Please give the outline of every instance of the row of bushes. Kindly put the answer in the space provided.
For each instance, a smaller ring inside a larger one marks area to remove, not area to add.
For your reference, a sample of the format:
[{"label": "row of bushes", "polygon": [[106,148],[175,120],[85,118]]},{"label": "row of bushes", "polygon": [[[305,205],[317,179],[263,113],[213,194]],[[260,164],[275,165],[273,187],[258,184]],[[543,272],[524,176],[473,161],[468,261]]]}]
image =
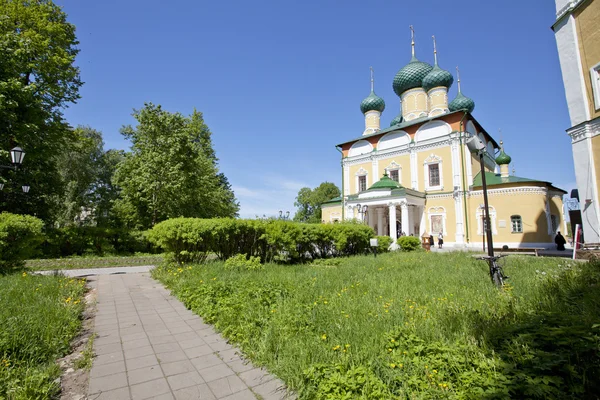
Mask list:
[{"label": "row of bushes", "polygon": [[176,218],[158,223],[148,234],[148,239],[156,245],[173,254],[176,261],[181,263],[194,262],[203,262],[209,253],[215,253],[219,259],[224,260],[238,254],[243,254],[249,257],[259,257],[264,261],[298,262],[321,258],[362,254],[369,251],[370,244],[369,240],[374,236],[374,232],[369,226],[353,223],[331,224],[307,224],[275,220],[266,221],[258,220]]}]

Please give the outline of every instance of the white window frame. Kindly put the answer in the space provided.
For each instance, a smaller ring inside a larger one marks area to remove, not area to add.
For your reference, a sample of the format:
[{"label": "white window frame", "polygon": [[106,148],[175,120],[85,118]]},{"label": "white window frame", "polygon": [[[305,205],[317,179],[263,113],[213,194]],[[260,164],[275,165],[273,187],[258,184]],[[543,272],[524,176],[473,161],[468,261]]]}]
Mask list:
[{"label": "white window frame", "polygon": [[446,212],[445,208],[440,206],[441,207],[433,207],[429,208],[428,213],[427,220],[428,228],[428,232],[432,235],[437,239],[438,232],[432,232],[433,225],[432,227],[432,221],[431,216],[442,216],[442,226],[443,228],[442,230],[444,238],[447,234],[446,223]]},{"label": "white window frame", "polygon": [[[385,169],[385,170],[389,177],[391,171],[395,171],[394,170],[398,171],[398,183],[402,185],[402,167],[394,161],[392,161]],[[391,175],[390,178],[391,180]]]},{"label": "white window frame", "polygon": [[[559,230],[560,226],[560,219],[558,215],[552,214],[550,216],[550,228],[553,235]],[[553,221],[552,220],[554,217],[554,224],[552,223]]]},{"label": "white window frame", "polygon": [[[442,158],[436,155],[432,154],[427,158],[425,159],[424,164],[424,173],[425,191],[430,191],[443,190],[444,185],[443,182],[443,167]],[[434,186],[430,186],[429,177],[429,165],[433,164],[438,164],[439,172],[439,185]]]},{"label": "white window frame", "polygon": [[[483,220],[484,210],[479,206],[476,211],[477,229],[477,235],[484,235],[483,229],[483,225],[482,220]],[[492,235],[498,235],[497,229],[497,225],[496,220],[497,217],[495,209],[493,206],[489,206],[489,213],[491,225]]]},{"label": "white window frame", "polygon": [[595,103],[595,109],[596,111],[600,110],[600,63],[599,63],[590,68],[590,76],[593,95]]},{"label": "white window frame", "polygon": [[355,177],[356,193],[360,193],[359,178],[359,177],[364,176],[365,176],[365,189],[366,191],[369,187],[368,171],[362,167],[356,172]]},{"label": "white window frame", "polygon": [[[523,232],[523,219],[521,215],[512,215],[510,216],[511,226],[511,233],[522,234]],[[514,230],[513,219],[513,218],[518,217],[520,225],[520,229],[522,230],[518,231]]]}]

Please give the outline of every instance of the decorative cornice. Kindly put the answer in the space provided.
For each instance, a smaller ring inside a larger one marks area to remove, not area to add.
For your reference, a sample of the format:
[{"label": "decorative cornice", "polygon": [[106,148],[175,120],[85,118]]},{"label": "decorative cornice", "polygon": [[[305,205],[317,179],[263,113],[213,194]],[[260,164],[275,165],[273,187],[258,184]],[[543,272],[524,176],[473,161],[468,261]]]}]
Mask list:
[{"label": "decorative cornice", "polygon": [[[514,188],[487,189],[488,195],[511,195],[526,194],[541,195],[546,196],[548,192],[547,188],[535,187],[518,187]],[[472,191],[468,194],[471,196],[482,196],[482,190],[478,190],[476,191]]]},{"label": "decorative cornice", "polygon": [[557,21],[567,14],[572,13],[576,7],[577,7],[586,0],[572,0],[567,3],[563,8],[557,11],[556,15]]},{"label": "decorative cornice", "polygon": [[453,196],[453,193],[449,193],[431,194],[427,193],[426,196],[426,200],[431,199],[450,198],[454,197]]},{"label": "decorative cornice", "polygon": [[600,118],[596,118],[596,119],[582,123],[567,130],[567,132],[572,139],[572,143],[576,143],[580,141],[600,135]]}]

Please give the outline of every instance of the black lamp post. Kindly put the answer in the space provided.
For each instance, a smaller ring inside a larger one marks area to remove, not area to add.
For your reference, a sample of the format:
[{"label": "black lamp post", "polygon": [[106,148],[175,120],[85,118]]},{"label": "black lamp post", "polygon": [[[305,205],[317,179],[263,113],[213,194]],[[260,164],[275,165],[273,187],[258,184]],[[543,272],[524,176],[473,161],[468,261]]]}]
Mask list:
[{"label": "black lamp post", "polygon": [[[21,165],[23,161],[25,154],[22,148],[18,147],[14,147],[10,152],[11,156],[11,165],[0,165],[0,168],[3,169],[17,170]],[[24,193],[28,193],[30,189],[30,185],[22,185],[22,189]],[[0,190],[3,190],[4,186],[4,183],[0,183]]]},{"label": "black lamp post", "polygon": [[360,215],[361,213],[361,218],[363,223],[365,222],[365,218],[368,208],[368,206],[366,205],[357,204],[356,207],[357,207],[357,211]]},{"label": "black lamp post", "polygon": [[[491,222],[489,216],[489,208],[486,179],[484,159],[485,154],[487,153],[485,144],[477,136],[473,135],[467,139],[465,143],[470,151],[470,152],[479,156],[481,171],[482,188],[484,200],[484,227],[487,239],[488,255],[489,257],[494,257],[493,242],[491,228]],[[492,259],[490,258],[488,262],[492,263]]]},{"label": "black lamp post", "polygon": [[289,219],[290,211],[286,211],[285,214],[284,214],[282,210],[279,210],[279,219],[282,220],[287,220]]}]

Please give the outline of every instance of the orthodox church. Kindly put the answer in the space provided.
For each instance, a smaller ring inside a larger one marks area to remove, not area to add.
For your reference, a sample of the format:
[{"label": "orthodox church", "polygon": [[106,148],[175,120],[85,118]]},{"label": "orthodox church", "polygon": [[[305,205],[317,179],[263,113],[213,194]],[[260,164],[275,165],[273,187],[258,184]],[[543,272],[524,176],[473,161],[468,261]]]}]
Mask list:
[{"label": "orthodox church", "polygon": [[395,240],[399,235],[427,236],[432,235],[436,238],[442,233],[445,245],[467,248],[481,248],[485,239],[483,197],[479,157],[470,153],[465,143],[466,139],[475,135],[486,145],[484,160],[490,210],[491,229],[495,246],[553,248],[555,233],[566,228],[564,219],[562,197],[566,192],[545,181],[518,177],[509,173],[511,158],[504,151],[502,142],[498,143],[473,116],[475,102],[461,92],[459,71],[457,67],[457,96],[448,103],[448,93],[454,81],[453,75],[439,66],[434,38],[434,66],[415,58],[414,33],[411,26],[412,57],[408,64],[402,67],[393,79],[393,89],[400,99],[402,112],[391,120],[390,127],[381,129],[381,117],[385,107],[385,101],[375,94],[371,70],[371,92],[359,105],[365,119],[365,128],[361,136],[336,145],[342,154],[342,196],[322,204],[322,218],[325,223],[346,220],[359,220],[371,226],[378,235],[388,235]]}]

